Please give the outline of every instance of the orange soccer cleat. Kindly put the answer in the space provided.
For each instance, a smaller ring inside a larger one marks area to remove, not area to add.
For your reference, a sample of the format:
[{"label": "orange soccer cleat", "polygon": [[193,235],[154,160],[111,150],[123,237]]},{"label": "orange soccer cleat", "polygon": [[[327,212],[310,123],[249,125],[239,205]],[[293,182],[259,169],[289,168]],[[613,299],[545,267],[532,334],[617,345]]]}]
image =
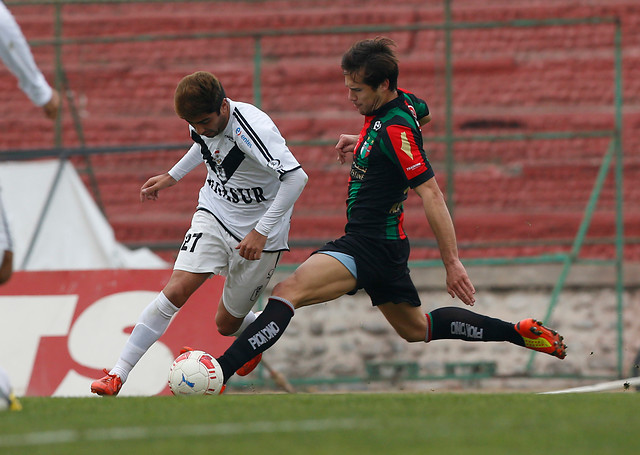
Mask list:
[{"label": "orange soccer cleat", "polygon": [[98,380],[94,381],[91,385],[91,392],[101,396],[117,396],[122,386],[122,380],[118,375],[114,374],[110,374],[108,370],[104,369],[104,373],[107,375]]},{"label": "orange soccer cleat", "polygon": [[541,322],[531,318],[520,321],[515,326],[516,331],[522,336],[525,343],[525,347],[536,351],[543,352],[562,359],[566,357],[567,346],[563,343],[563,337],[553,330],[543,326]]},{"label": "orange soccer cleat", "polygon": [[245,376],[251,373],[257,366],[260,362],[262,358],[262,353],[260,353],[252,359],[244,364],[243,366],[239,368],[236,372],[239,376]]}]

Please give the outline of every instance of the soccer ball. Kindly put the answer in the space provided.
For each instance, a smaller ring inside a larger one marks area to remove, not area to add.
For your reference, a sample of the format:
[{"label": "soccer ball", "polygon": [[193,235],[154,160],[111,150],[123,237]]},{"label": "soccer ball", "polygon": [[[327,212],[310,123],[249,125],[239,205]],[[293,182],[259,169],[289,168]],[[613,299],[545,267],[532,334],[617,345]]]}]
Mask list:
[{"label": "soccer ball", "polygon": [[184,352],[176,358],[171,366],[169,373],[168,382],[170,389],[174,395],[217,395],[221,393],[223,389],[223,374],[220,366],[214,357],[204,351],[196,350]]}]

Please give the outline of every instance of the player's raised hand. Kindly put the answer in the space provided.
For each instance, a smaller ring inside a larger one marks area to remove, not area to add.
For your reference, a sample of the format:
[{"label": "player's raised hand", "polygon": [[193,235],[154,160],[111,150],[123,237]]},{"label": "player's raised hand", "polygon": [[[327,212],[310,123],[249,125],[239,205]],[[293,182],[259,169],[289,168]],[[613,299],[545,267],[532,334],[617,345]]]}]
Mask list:
[{"label": "player's raised hand", "polygon": [[157,200],[159,191],[165,188],[175,185],[177,181],[167,173],[166,173],[149,178],[143,185],[140,191],[140,199],[142,203],[146,200]]},{"label": "player's raised hand", "polygon": [[342,164],[344,164],[346,160],[346,157],[352,154],[355,148],[358,139],[358,135],[353,135],[341,134],[338,142],[335,147],[338,154],[338,161]]}]

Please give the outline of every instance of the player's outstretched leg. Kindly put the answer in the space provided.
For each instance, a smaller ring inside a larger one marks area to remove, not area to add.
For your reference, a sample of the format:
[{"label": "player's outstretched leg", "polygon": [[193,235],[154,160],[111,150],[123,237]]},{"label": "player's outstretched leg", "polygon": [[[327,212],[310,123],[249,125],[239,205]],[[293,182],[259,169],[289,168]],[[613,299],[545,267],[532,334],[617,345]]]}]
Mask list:
[{"label": "player's outstretched leg", "polygon": [[459,339],[467,341],[505,341],[534,350],[552,355],[561,359],[565,358],[567,349],[562,337],[555,331],[545,327],[538,321],[534,319],[525,319],[515,324],[473,312],[463,308],[451,307],[442,307],[434,310],[426,315],[428,328],[426,341],[441,339]]},{"label": "player's outstretched leg", "polygon": [[561,359],[565,359],[567,347],[564,342],[564,338],[555,331],[546,327],[539,321],[530,318],[521,321],[515,324],[515,329],[522,337],[527,348],[537,351],[546,353]]}]

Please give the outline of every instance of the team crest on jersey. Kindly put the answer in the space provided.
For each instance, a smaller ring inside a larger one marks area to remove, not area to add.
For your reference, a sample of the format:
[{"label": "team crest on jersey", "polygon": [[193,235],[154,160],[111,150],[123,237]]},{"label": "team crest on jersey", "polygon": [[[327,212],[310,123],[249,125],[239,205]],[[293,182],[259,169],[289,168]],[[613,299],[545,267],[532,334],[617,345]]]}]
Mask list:
[{"label": "team crest on jersey", "polygon": [[213,153],[213,158],[217,165],[221,165],[223,160],[223,159],[220,155],[220,150],[215,150],[214,155]]},{"label": "team crest on jersey", "polygon": [[366,158],[369,154],[373,145],[371,141],[370,143],[368,137],[362,144],[362,145],[359,150],[358,155],[359,158],[362,159]]},{"label": "team crest on jersey", "polygon": [[227,182],[228,181],[225,170],[223,166],[217,165],[213,169],[219,179],[223,184]]}]

